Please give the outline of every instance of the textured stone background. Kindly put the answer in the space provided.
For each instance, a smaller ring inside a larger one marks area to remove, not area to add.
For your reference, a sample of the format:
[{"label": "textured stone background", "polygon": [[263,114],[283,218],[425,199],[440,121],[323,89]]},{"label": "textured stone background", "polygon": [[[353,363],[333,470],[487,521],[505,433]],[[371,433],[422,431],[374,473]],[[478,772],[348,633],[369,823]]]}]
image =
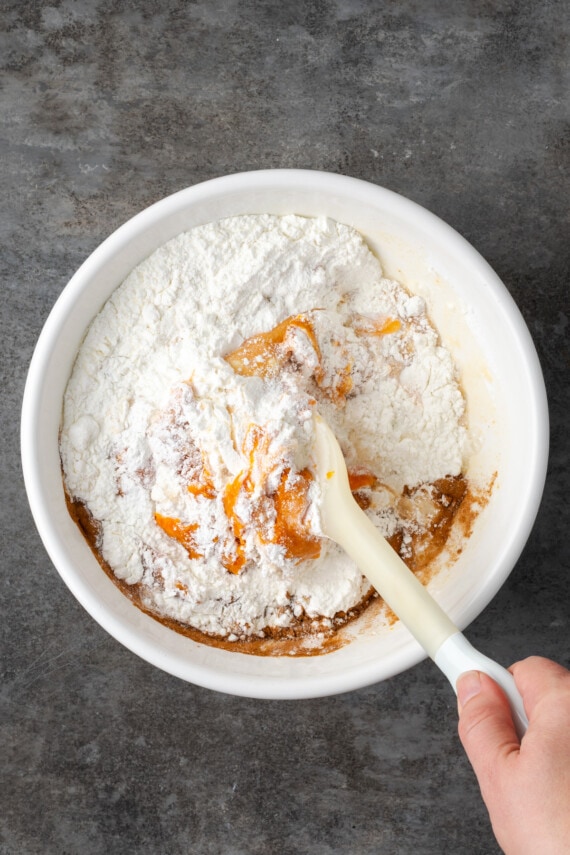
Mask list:
[{"label": "textured stone background", "polygon": [[19,410],[27,366],[42,324],[69,277],[97,244],[127,218],[166,194],[213,176],[261,167],[310,167],[353,175],[396,190],[433,210],[471,241],[502,277],[526,318],[539,352],[549,393],[552,423],[550,468],[542,507],[527,548],[503,590],[468,631],[473,642],[505,663],[536,651],[570,665],[568,510],[568,332],[569,64],[567,7],[563,0],[506,2],[437,0],[381,3],[370,0],[140,0],[3,1],[1,8],[1,180],[2,572],[2,758],[1,853],[67,853],[189,853],[216,855],[415,853],[487,855],[498,851],[472,773],[457,741],[454,697],[441,675],[427,662],[390,681],[339,697],[297,702],[262,702],[230,697],[182,683],[139,660],[104,633],[73,599],[47,558],[32,522],[21,478],[18,441]]}]

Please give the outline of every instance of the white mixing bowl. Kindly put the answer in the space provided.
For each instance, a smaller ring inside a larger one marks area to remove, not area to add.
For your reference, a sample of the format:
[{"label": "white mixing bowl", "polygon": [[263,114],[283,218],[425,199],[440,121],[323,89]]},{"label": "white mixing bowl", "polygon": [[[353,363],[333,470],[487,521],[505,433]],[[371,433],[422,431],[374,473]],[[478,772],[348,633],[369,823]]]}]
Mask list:
[{"label": "white mixing bowl", "polygon": [[417,663],[426,655],[400,622],[390,627],[365,617],[350,627],[345,645],[334,652],[314,657],[262,657],[227,651],[197,643],[163,626],[136,608],[105,575],[66,509],[57,442],[64,390],[84,331],[110,295],[136,265],[167,240],[195,226],[233,215],[266,213],[326,216],[359,229],[381,260],[385,273],[426,298],[431,316],[460,367],[468,405],[470,429],[479,444],[471,459],[469,476],[484,483],[496,476],[492,495],[457,563],[438,572],[429,589],[459,627],[464,628],[489,602],[514,567],[534,523],[544,485],[548,450],[548,414],[544,384],[537,356],[526,325],[505,287],[482,257],[450,227],[418,205],[390,191],[356,179],[310,170],[269,170],[222,177],[185,189],[147,208],[116,231],[93,252],[66,286],[45,324],[32,359],[23,400],[21,437],[24,477],[34,519],[45,546],[60,575],[86,610],[116,639],[149,662],[185,680],[219,691],[259,698],[298,698],[320,696],[354,689],[385,679]]}]

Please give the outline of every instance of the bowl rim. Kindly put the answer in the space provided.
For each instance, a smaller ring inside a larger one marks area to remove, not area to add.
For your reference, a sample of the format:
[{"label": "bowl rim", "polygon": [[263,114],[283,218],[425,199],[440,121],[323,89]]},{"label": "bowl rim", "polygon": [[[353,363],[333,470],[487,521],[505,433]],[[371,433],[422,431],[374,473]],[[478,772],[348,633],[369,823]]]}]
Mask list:
[{"label": "bowl rim", "polygon": [[[41,411],[41,391],[48,371],[49,355],[71,309],[82,295],[87,283],[110,258],[136,236],[158,221],[202,200],[221,197],[241,189],[285,189],[296,182],[308,185],[317,193],[321,190],[345,195],[349,192],[363,200],[384,197],[397,215],[421,220],[424,227],[479,269],[508,319],[524,354],[533,400],[529,402],[529,428],[534,436],[532,459],[524,461],[529,474],[527,501],[502,557],[503,564],[511,567],[506,573],[496,574],[470,605],[463,624],[468,624],[493,598],[514,567],[530,535],[540,505],[547,472],[549,437],[548,403],[542,370],[531,334],[518,307],[503,282],[476,249],[452,227],[423,206],[391,190],[358,178],[317,170],[293,169],[270,169],[235,173],[210,179],[177,191],[155,202],[123,223],[95,248],[68,281],[51,309],[38,338],[30,363],[23,396],[20,431],[22,468],[27,496],[35,523],[45,548],[57,571],[76,598],[91,616],[118,641],[145,660],[174,675],[207,688],[243,696],[273,699],[315,697],[357,689],[398,673],[425,658],[426,654],[415,641],[392,655],[390,667],[371,669],[370,664],[350,669],[350,673],[310,681],[238,674],[219,676],[199,663],[181,663],[148,640],[147,635],[126,624],[93,598],[91,590],[76,573],[65,552],[65,545],[42,498],[42,481],[39,467],[36,429]],[[231,652],[230,657],[243,655]]]}]

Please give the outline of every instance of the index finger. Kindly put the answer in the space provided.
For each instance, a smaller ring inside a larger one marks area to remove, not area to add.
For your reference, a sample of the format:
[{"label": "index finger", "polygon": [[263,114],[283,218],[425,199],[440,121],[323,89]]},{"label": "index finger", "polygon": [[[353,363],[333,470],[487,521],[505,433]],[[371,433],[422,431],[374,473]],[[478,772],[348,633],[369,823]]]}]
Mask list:
[{"label": "index finger", "polygon": [[522,696],[527,717],[532,718],[542,701],[556,695],[559,703],[560,695],[567,697],[570,704],[570,672],[560,665],[546,658],[533,656],[515,663],[510,669],[513,674],[517,686]]}]

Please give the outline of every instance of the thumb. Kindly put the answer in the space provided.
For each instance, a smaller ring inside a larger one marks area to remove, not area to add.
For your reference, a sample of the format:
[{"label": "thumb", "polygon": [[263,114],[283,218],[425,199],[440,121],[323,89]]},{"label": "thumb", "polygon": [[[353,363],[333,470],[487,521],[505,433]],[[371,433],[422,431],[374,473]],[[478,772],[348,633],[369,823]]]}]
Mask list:
[{"label": "thumb", "polygon": [[520,743],[515,728],[506,696],[500,687],[486,674],[475,671],[463,673],[458,679],[457,686],[459,713],[459,736],[484,794],[490,790],[508,757],[520,749]]}]

